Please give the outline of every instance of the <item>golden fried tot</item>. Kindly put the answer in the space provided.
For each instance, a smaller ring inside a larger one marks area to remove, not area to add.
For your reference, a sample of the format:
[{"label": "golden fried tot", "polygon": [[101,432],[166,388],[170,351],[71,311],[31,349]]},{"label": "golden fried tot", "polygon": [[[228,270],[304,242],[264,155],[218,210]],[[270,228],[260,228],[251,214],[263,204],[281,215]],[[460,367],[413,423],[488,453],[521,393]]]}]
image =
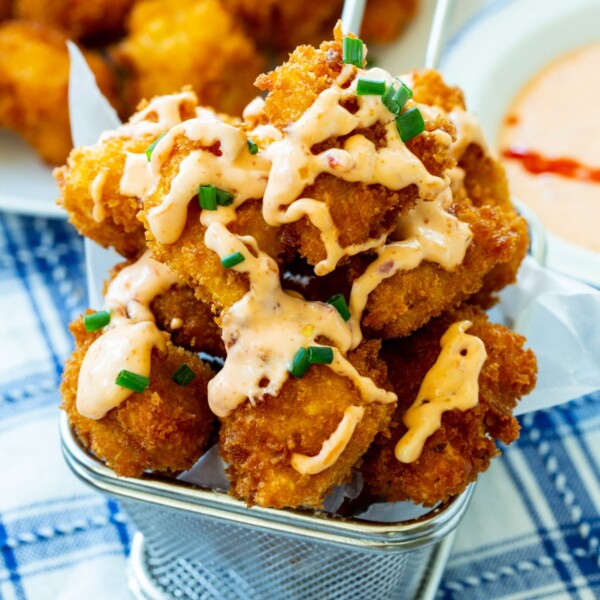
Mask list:
[{"label": "golden fried tot", "polygon": [[[61,33],[47,26],[23,21],[8,21],[0,25],[0,127],[5,127],[19,134],[36,149],[43,160],[52,165],[63,164],[72,146],[68,109],[68,89],[69,59],[66,44],[67,38]],[[100,56],[92,52],[85,52],[85,56],[103,93],[112,101],[115,97],[115,77]]]}]

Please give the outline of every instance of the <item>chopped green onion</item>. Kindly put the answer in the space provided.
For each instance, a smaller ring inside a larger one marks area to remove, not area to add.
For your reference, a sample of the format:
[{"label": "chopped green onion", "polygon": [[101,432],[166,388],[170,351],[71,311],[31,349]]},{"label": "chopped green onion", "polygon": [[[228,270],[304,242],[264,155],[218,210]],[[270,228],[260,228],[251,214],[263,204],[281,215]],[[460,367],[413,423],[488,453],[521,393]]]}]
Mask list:
[{"label": "chopped green onion", "polygon": [[336,309],[343,319],[345,321],[349,321],[351,314],[343,294],[336,294],[326,301]]},{"label": "chopped green onion", "polygon": [[291,367],[289,370],[291,374],[298,378],[302,378],[310,366],[309,357],[308,359],[309,353],[307,349],[302,347],[297,352],[292,361]]},{"label": "chopped green onion", "polygon": [[322,346],[310,346],[308,349],[308,360],[310,364],[331,364],[333,361],[334,355],[332,347]]},{"label": "chopped green onion", "polygon": [[219,206],[228,206],[232,204],[234,199],[234,195],[222,189],[216,188],[216,201]]},{"label": "chopped green onion", "polygon": [[384,80],[377,80],[366,78],[358,78],[356,91],[357,95],[377,95],[381,96],[386,90],[386,84]]},{"label": "chopped green onion", "polygon": [[[389,111],[394,114],[398,115],[406,103],[413,95],[412,90],[400,79],[396,78],[395,82],[389,85],[382,95],[382,101]],[[398,88],[396,82],[400,84]]]},{"label": "chopped green onion", "polygon": [[213,211],[217,210],[217,190],[214,185],[206,185],[202,186],[199,186],[198,191],[199,200],[201,208],[205,210]]},{"label": "chopped green onion", "polygon": [[111,317],[110,312],[106,311],[99,311],[94,313],[85,315],[84,318],[84,326],[87,332],[91,332],[96,331],[104,327],[110,323]]},{"label": "chopped green onion", "polygon": [[396,89],[393,84],[390,84],[380,98],[388,110],[394,114],[398,114],[400,110],[399,104],[393,99],[396,92]]},{"label": "chopped green onion", "polygon": [[191,383],[195,379],[196,375],[192,369],[188,366],[186,364],[182,364],[173,375],[172,378],[174,382],[183,387],[185,387]]},{"label": "chopped green onion", "polygon": [[359,68],[363,66],[363,43],[361,39],[345,36],[343,39],[343,64],[351,64]]},{"label": "chopped green onion", "polygon": [[401,114],[396,119],[396,123],[398,131],[403,142],[406,142],[423,132],[425,129],[425,125],[423,117],[420,111],[417,107],[413,107]]},{"label": "chopped green onion", "polygon": [[120,370],[114,383],[119,386],[139,393],[143,392],[148,388],[150,380],[148,377],[131,372],[127,370]]},{"label": "chopped green onion", "polygon": [[257,154],[259,149],[256,143],[250,139],[248,139],[247,142],[248,149],[250,153],[250,154],[254,155]]},{"label": "chopped green onion", "polygon": [[151,159],[152,154],[155,148],[159,142],[166,134],[166,132],[164,132],[145,150],[145,154],[149,162]]},{"label": "chopped green onion", "polygon": [[411,89],[406,86],[406,84],[400,80],[397,80],[400,82],[400,86],[393,96],[393,101],[399,104],[402,109],[407,101],[411,98],[413,94]]},{"label": "chopped green onion", "polygon": [[221,264],[226,268],[230,268],[242,263],[245,259],[244,255],[240,252],[235,252],[221,259]]}]

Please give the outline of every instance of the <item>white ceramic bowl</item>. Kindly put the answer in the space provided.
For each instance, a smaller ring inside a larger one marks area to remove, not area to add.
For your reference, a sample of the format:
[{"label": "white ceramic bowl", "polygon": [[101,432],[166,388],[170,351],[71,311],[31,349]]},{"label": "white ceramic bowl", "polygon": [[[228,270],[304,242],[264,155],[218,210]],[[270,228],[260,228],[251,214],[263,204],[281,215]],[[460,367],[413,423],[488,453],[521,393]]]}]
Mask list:
[{"label": "white ceramic bowl", "polygon": [[[577,47],[600,40],[600,0],[499,0],[476,15],[449,43],[440,67],[449,82],[458,85],[464,90],[470,110],[477,113],[488,139],[495,146],[501,123],[509,105],[521,88],[542,68],[556,58]],[[549,233],[548,248],[548,267],[600,287],[600,254],[572,244]]]}]

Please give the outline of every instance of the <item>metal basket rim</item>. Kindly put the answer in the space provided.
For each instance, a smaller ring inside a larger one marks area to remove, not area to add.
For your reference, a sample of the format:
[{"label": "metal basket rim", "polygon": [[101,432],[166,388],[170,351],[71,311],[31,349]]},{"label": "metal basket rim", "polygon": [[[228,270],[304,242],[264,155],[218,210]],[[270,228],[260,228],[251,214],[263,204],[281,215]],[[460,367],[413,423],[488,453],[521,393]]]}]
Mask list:
[{"label": "metal basket rim", "polygon": [[139,501],[179,512],[202,516],[297,537],[368,549],[377,549],[391,551],[403,551],[437,542],[456,528],[467,508],[474,488],[473,483],[462,494],[419,518],[395,523],[382,523],[342,517],[321,512],[251,507],[224,492],[197,487],[187,483],[150,475],[139,478],[118,477],[114,472],[83,448],[70,426],[67,415],[62,412],[60,420],[60,433],[62,450],[67,464],[77,477],[90,486],[111,496],[130,501]]}]

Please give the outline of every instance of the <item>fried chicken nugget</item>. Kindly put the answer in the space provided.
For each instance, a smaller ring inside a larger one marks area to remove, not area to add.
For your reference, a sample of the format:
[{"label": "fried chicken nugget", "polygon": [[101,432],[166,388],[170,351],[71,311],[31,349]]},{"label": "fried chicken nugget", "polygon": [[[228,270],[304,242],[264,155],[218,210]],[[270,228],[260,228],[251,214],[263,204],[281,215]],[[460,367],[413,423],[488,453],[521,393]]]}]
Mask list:
[{"label": "fried chicken nugget", "polygon": [[40,23],[44,23],[63,31],[72,39],[77,40],[101,36],[114,36],[120,34],[123,30],[123,21],[136,0],[15,0],[14,13],[17,18]]},{"label": "fried chicken nugget", "polygon": [[[300,193],[299,198],[310,198],[324,203],[330,212],[334,227],[339,231],[339,243],[342,248],[361,245],[390,233],[394,229],[397,215],[406,212],[415,205],[420,191],[415,183],[395,191],[377,183],[345,180],[339,176],[324,171]],[[268,90],[264,111],[270,122],[283,131],[288,131],[315,103],[321,93],[336,84],[344,67],[341,29],[338,25],[335,30],[335,41],[323,42],[318,49],[310,46],[300,46],[290,56],[288,61],[273,71],[258,78],[256,84],[259,89]],[[443,178],[445,171],[455,165],[453,160],[435,134],[440,131],[452,136],[454,132],[452,124],[445,118],[437,117],[433,119],[425,119],[425,132],[407,142],[406,146],[422,163],[431,176]],[[321,233],[306,216],[284,227],[285,242],[295,248],[310,264],[315,265],[326,257],[326,252]],[[346,141],[360,134],[373,144],[376,150],[387,147],[387,124],[378,121],[371,127],[350,132],[346,135],[329,139],[310,148],[313,155],[321,154],[329,150],[343,148]],[[354,115],[359,109],[355,96],[341,101],[343,107]],[[393,124],[393,114],[387,113],[388,121]],[[347,87],[351,80],[341,85]]]},{"label": "fried chicken nugget", "polygon": [[[525,338],[500,325],[490,323],[480,308],[465,305],[431,321],[428,325],[409,337],[385,343],[382,355],[387,362],[389,376],[394,390],[398,395],[398,404],[390,427],[391,437],[380,436],[367,454],[362,468],[366,488],[370,494],[392,501],[410,500],[425,505],[433,505],[460,493],[482,472],[488,468],[491,459],[500,453],[495,444],[496,439],[509,444],[519,436],[519,424],[511,414],[519,398],[530,392],[535,385],[537,368],[535,356],[531,350],[524,349]],[[407,430],[401,419],[416,398],[424,376],[436,361],[440,352],[440,339],[451,324],[467,319],[473,323],[467,334],[480,338],[484,342],[487,356],[479,375],[479,402],[475,407],[463,412],[457,409],[443,413],[441,427],[428,438],[418,459],[410,463],[403,463],[397,460],[394,454],[395,445]]]},{"label": "fried chicken nugget", "polygon": [[[69,220],[80,233],[106,248],[112,247],[123,256],[133,259],[145,249],[144,226],[136,217],[140,207],[140,198],[122,193],[121,186],[127,155],[133,153],[142,155],[161,133],[171,126],[172,122],[161,123],[159,116],[161,99],[154,103],[141,103],[138,111],[126,125],[112,132],[94,145],[76,148],[69,154],[67,165],[53,171],[60,193],[58,203],[69,213]],[[182,92],[171,97],[178,100],[178,122],[194,117],[197,101],[193,92]]]},{"label": "fried chicken nugget", "polygon": [[[327,2],[315,0],[223,0],[224,5],[236,18],[241,20],[249,34],[262,45],[284,52],[291,51],[300,44],[317,44],[328,35],[341,15],[343,6],[343,0],[334,0]],[[418,5],[418,0],[369,0],[366,6],[361,35],[367,42],[387,43],[395,39],[403,28],[415,15]]]},{"label": "fried chicken nugget", "polygon": [[[44,161],[56,165],[64,162],[72,146],[68,109],[68,89],[69,59],[66,44],[67,38],[61,33],[47,26],[23,21],[9,21],[0,25],[0,127],[5,127],[19,134],[35,148]],[[85,52],[86,59],[103,93],[112,101],[115,97],[115,77],[100,56],[92,52]]]},{"label": "fried chicken nugget", "polygon": [[243,107],[255,94],[252,87],[253,80],[263,67],[264,59],[257,51],[253,43],[238,26],[217,0],[181,0],[174,2],[163,0],[140,0],[134,7],[128,19],[128,36],[114,49],[114,58],[128,76],[127,88],[128,104],[131,109],[143,98],[172,92],[186,85],[191,85],[200,98],[200,103],[231,114],[241,114]]},{"label": "fried chicken nugget", "polygon": [[[79,374],[84,357],[92,343],[100,336],[102,332],[87,332],[81,317],[72,323],[70,328],[76,343],[76,348],[70,360],[66,363],[61,386],[62,407],[67,413],[72,426],[81,442],[120,476],[141,476],[145,470],[176,472],[188,468],[201,456],[208,442],[214,423],[214,418],[207,404],[206,395],[207,384],[212,375],[212,370],[194,354],[177,347],[167,340],[167,356],[160,356],[153,351],[151,369],[151,384],[145,392],[132,394],[128,399],[98,420],[86,418],[77,411],[76,402]],[[186,388],[173,383],[172,376],[182,363],[187,364],[196,374],[195,378]]]},{"label": "fried chicken nugget", "polygon": [[[301,379],[289,378],[276,397],[267,396],[253,407],[248,401],[222,420],[220,434],[220,451],[228,466],[232,494],[251,504],[274,508],[293,507],[321,507],[324,499],[334,486],[350,480],[353,468],[360,460],[378,432],[386,430],[394,405],[375,403],[364,405],[362,398],[349,379],[336,374],[323,365],[313,365]],[[319,473],[302,475],[291,466],[293,453],[315,456],[320,452],[322,444],[338,427],[346,409],[354,405],[363,405],[365,411],[344,451],[335,463]],[[387,385],[386,365],[378,358],[379,342],[368,341],[347,356],[350,361],[361,374],[372,378],[377,385],[383,387]]]}]

